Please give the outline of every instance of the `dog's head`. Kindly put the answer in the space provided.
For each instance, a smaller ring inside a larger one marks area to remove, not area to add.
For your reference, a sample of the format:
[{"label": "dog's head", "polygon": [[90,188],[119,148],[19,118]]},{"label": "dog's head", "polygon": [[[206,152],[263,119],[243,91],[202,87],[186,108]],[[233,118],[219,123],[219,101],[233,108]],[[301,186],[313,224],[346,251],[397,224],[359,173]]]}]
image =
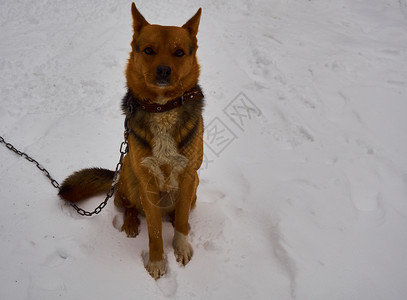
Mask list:
[{"label": "dog's head", "polygon": [[128,86],[133,93],[143,100],[158,101],[165,101],[180,96],[186,91],[190,89],[197,84],[199,75],[199,67],[196,56],[196,52],[198,47],[196,38],[201,14],[201,9],[187,22],[182,27],[153,25],[149,24],[137,9],[134,3],[132,3],[133,28],[134,32],[133,39],[131,44],[132,48],[126,73]]}]

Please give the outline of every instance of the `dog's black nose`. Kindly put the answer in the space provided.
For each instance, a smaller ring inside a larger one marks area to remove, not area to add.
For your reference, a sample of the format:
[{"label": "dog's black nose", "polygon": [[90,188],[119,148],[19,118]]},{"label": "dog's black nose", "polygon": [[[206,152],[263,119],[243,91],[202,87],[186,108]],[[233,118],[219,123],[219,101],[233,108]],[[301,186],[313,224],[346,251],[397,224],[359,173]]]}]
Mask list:
[{"label": "dog's black nose", "polygon": [[168,66],[160,65],[156,68],[156,72],[158,79],[169,79],[169,77],[171,74],[171,68]]}]

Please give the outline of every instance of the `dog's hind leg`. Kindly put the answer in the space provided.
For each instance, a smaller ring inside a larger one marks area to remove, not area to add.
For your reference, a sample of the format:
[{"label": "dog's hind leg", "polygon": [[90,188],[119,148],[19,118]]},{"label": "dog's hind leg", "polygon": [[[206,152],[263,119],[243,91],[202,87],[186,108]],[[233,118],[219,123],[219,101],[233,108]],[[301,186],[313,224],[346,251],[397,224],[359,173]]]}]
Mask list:
[{"label": "dog's hind leg", "polygon": [[123,231],[127,234],[127,237],[136,237],[138,234],[139,219],[138,218],[138,212],[137,208],[133,207],[134,208],[125,208],[124,217],[124,222],[121,229]]},{"label": "dog's hind leg", "polygon": [[120,231],[124,231],[127,235],[127,237],[136,237],[138,234],[139,219],[138,218],[138,208],[133,205],[124,197],[117,191],[115,197],[114,202],[116,207],[124,209],[124,221]]},{"label": "dog's hind leg", "polygon": [[124,222],[121,228],[121,231],[124,231],[128,237],[136,237],[138,234],[138,228],[139,224],[138,213],[143,213],[140,202],[139,184],[136,176],[132,172],[131,168],[128,168],[129,164],[126,156],[120,176],[117,185],[117,189],[114,200],[115,206],[124,209]]}]

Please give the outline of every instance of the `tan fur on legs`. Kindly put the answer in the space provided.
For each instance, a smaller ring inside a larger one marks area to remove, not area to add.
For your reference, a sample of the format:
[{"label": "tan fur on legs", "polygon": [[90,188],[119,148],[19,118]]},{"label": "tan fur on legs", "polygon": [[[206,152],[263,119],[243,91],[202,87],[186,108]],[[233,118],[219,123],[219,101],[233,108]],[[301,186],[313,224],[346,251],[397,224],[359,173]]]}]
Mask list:
[{"label": "tan fur on legs", "polygon": [[[128,139],[129,153],[124,157],[123,164],[116,187],[115,205],[124,209],[124,222],[122,229],[130,238],[138,234],[138,214],[144,214],[147,222],[149,241],[149,259],[145,267],[155,280],[165,274],[166,268],[162,234],[162,215],[170,213],[174,216],[174,236],[173,245],[177,261],[184,265],[188,263],[192,256],[192,248],[188,241],[188,224],[189,212],[196,202],[196,191],[199,180],[196,172],[202,163],[203,153],[203,121],[202,114],[204,103],[203,94],[198,83],[200,69],[196,54],[198,48],[197,35],[201,13],[201,9],[181,27],[171,26],[150,25],[139,12],[133,2],[131,10],[133,18],[133,39],[131,43],[132,50],[127,64],[126,77],[128,90],[122,101],[122,108],[126,118],[126,124],[129,131]],[[113,180],[114,171],[95,169],[86,169],[73,174],[61,185],[60,196],[68,201],[75,202],[98,193],[107,191]],[[158,108],[152,111],[144,108],[148,107]]]},{"label": "tan fur on legs", "polygon": [[192,248],[188,241],[189,226],[188,222],[189,216],[189,212],[191,208],[192,204],[196,198],[196,189],[197,185],[196,176],[196,172],[191,170],[187,170],[180,178],[180,196],[176,204],[175,209],[175,224],[174,226],[175,232],[173,241],[174,251],[177,261],[185,265],[189,262],[192,256]]},{"label": "tan fur on legs", "polygon": [[165,268],[162,233],[162,217],[161,208],[159,205],[160,199],[158,186],[151,184],[148,186],[144,181],[140,186],[141,202],[145,212],[148,227],[149,243],[149,260],[146,267],[151,276],[156,279],[165,273]]}]

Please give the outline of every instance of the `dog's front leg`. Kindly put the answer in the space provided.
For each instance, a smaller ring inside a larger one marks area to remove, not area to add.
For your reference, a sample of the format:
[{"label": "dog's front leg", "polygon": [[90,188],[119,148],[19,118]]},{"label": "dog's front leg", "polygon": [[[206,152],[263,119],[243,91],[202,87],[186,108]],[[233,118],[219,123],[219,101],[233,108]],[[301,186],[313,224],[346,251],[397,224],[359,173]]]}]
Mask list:
[{"label": "dog's front leg", "polygon": [[140,190],[141,202],[145,214],[148,227],[149,241],[149,260],[146,266],[147,270],[154,279],[157,279],[164,275],[166,270],[166,266],[163,249],[162,228],[162,213],[161,213],[159,189],[156,185],[140,184]]},{"label": "dog's front leg", "polygon": [[188,243],[189,223],[188,225],[189,214],[191,207],[191,202],[195,199],[196,193],[197,184],[196,180],[197,180],[196,172],[191,170],[186,170],[180,177],[180,192],[178,201],[176,202],[175,211],[174,237],[173,241],[174,253],[178,262],[185,266],[191,259],[193,253],[192,246]]}]

